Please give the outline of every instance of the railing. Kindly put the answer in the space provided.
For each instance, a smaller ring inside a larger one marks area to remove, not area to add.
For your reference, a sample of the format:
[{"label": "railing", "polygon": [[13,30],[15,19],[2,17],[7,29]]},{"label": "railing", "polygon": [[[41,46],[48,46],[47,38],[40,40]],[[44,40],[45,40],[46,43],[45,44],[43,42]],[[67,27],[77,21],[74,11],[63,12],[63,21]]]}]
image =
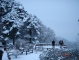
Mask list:
[{"label": "railing", "polygon": [[[40,50],[48,49],[46,50],[51,49],[52,49],[52,44],[50,43],[37,43],[39,44],[35,44],[35,50],[37,50],[42,49]],[[65,45],[63,45],[63,48],[67,48],[67,46]],[[55,46],[61,46],[59,44],[55,44]]]},{"label": "railing", "polygon": [[[39,43],[37,44],[35,45],[37,46],[52,46],[52,43]],[[59,44],[55,44],[55,46],[59,46]]]}]

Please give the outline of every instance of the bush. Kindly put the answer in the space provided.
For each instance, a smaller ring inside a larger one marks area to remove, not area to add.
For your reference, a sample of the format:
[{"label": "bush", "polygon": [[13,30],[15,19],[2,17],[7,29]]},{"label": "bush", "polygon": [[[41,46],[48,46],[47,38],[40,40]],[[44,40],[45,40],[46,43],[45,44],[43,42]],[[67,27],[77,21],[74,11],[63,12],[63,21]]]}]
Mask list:
[{"label": "bush", "polygon": [[51,49],[53,50],[48,50],[43,52],[40,56],[40,60],[78,60],[79,58],[79,51],[77,50],[64,50],[54,49],[56,50]]}]

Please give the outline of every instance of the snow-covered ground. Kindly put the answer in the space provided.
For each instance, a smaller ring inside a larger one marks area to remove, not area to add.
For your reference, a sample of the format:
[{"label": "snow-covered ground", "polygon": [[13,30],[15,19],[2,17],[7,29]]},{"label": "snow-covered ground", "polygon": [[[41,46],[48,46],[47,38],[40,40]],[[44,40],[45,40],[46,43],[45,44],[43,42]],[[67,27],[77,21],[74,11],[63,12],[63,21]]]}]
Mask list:
[{"label": "snow-covered ground", "polygon": [[13,60],[27,60],[25,59],[30,60],[39,60],[39,54],[40,56],[41,52],[36,52],[38,53],[33,52],[35,53],[30,53],[26,55],[25,54],[21,55],[20,55],[16,58],[11,59]]},{"label": "snow-covered ground", "polygon": [[[25,59],[30,60],[39,60],[39,55],[43,52],[36,51],[38,52],[34,51],[33,53],[29,53],[26,55],[25,53],[21,55],[20,55],[16,58],[13,56],[11,56],[11,60],[27,60]],[[3,56],[2,60],[8,60],[7,54],[5,50]],[[52,46],[44,46],[44,48],[52,48]],[[54,47],[60,49],[59,46]]]},{"label": "snow-covered ground", "polygon": [[8,60],[7,54],[5,50],[3,54],[2,60]]},{"label": "snow-covered ground", "polygon": [[[30,53],[26,55],[27,54],[20,55],[16,58],[13,56],[11,56],[11,60],[27,60],[25,59],[30,60],[39,60],[39,56],[41,53],[42,52],[38,52],[36,53],[35,51],[34,53]],[[5,50],[3,56],[2,60],[8,60],[7,54]]]}]

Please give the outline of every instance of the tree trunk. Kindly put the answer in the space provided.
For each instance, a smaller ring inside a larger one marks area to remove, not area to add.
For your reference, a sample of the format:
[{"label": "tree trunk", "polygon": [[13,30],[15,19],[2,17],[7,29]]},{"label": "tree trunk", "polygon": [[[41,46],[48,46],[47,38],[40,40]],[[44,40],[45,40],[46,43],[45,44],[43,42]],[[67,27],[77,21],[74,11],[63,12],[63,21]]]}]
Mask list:
[{"label": "tree trunk", "polygon": [[29,38],[29,43],[32,43],[32,38]]},{"label": "tree trunk", "polygon": [[15,39],[13,39],[13,45],[15,45]]},{"label": "tree trunk", "polygon": [[29,40],[31,44],[32,42],[32,30],[30,29],[29,31],[30,37]]}]

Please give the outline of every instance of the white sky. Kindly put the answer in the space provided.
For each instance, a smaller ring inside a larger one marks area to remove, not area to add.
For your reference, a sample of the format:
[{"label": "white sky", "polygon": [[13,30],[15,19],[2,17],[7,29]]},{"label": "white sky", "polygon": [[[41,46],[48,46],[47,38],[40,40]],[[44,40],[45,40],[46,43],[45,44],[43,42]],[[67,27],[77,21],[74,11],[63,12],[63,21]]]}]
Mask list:
[{"label": "white sky", "polygon": [[48,27],[49,27],[54,30],[54,31],[56,34],[56,36],[59,36],[64,38],[70,41],[75,41],[77,36],[77,34],[79,31],[79,26],[78,22],[79,16],[79,0],[16,0],[19,2],[22,4],[23,4],[24,7],[27,12],[33,15],[36,15],[44,24],[45,25]]}]

